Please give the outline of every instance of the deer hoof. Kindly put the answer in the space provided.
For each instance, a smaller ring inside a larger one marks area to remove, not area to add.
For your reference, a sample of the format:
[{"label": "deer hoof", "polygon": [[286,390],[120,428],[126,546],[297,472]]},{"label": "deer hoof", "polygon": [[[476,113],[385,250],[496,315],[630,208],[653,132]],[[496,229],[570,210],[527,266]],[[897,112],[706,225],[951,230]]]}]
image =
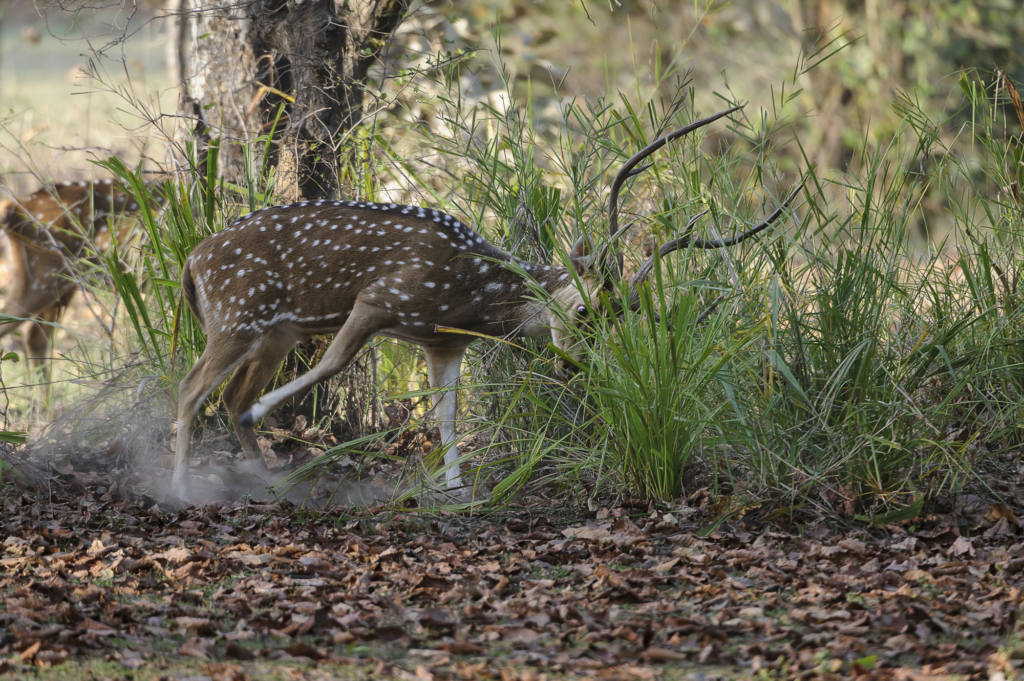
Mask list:
[{"label": "deer hoof", "polygon": [[183,502],[188,502],[188,486],[187,482],[174,481],[172,484],[172,495]]},{"label": "deer hoof", "polygon": [[251,409],[245,412],[240,416],[239,420],[238,425],[242,427],[250,427],[254,425],[254,417]]}]

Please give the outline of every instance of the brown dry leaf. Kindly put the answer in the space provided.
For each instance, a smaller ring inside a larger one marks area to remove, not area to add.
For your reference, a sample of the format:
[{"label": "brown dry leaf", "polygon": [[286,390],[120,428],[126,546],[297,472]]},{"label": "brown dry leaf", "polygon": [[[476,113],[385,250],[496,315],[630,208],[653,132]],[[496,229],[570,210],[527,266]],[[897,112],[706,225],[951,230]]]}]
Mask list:
[{"label": "brown dry leaf", "polygon": [[540,637],[540,634],[533,630],[525,627],[504,629],[501,636],[502,640],[515,643],[531,643]]},{"label": "brown dry leaf", "polygon": [[486,648],[480,644],[463,641],[457,641],[449,643],[438,644],[437,649],[456,655],[478,655],[486,652]]},{"label": "brown dry leaf", "polygon": [[181,655],[203,660],[209,660],[211,656],[208,646],[198,639],[194,638],[186,642],[176,651]]},{"label": "brown dry leaf", "polygon": [[838,541],[838,546],[857,554],[864,554],[867,550],[867,546],[864,542],[854,538],[849,538]]},{"label": "brown dry leaf", "polygon": [[315,660],[319,658],[319,654],[317,648],[307,643],[299,641],[295,641],[287,648],[287,652],[291,655],[297,657],[306,657]]},{"label": "brown dry leaf", "polygon": [[1012,105],[1022,129],[1024,129],[1024,104],[1017,88],[1011,79],[1001,70],[997,70],[997,73],[1002,76],[1003,84],[1011,101]]},{"label": "brown dry leaf", "polygon": [[998,521],[984,532],[983,536],[987,538],[1001,536],[1013,533],[1019,528],[1015,525],[1012,528],[1006,517],[1000,517]]},{"label": "brown dry leaf", "polygon": [[67,660],[70,656],[68,652],[64,650],[40,650],[35,656],[35,664],[40,667],[44,668],[48,668],[54,665],[60,664]]},{"label": "brown dry leaf", "polygon": [[101,557],[107,553],[114,551],[117,547],[116,546],[106,547],[100,539],[94,539],[92,542],[86,554],[95,558]]},{"label": "brown dry leaf", "polygon": [[683,661],[687,660],[688,656],[682,653],[668,649],[659,647],[651,646],[643,653],[644,657],[654,662],[660,662]]},{"label": "brown dry leaf", "polygon": [[623,534],[631,536],[641,536],[643,533],[632,521],[629,517],[623,517],[614,521],[611,528],[612,531],[619,534]]},{"label": "brown dry leaf", "polygon": [[950,548],[949,551],[949,555],[958,557],[965,556],[973,557],[975,550],[970,540],[962,536],[959,536]]},{"label": "brown dry leaf", "polygon": [[932,584],[936,582],[935,578],[928,572],[918,569],[912,569],[904,573],[904,580],[908,582],[918,582],[922,580],[926,581]]},{"label": "brown dry leaf", "polygon": [[139,658],[126,658],[121,661],[122,666],[128,669],[135,670],[139,669],[143,667],[147,664],[146,660]]},{"label": "brown dry leaf", "polygon": [[162,560],[166,561],[170,564],[183,564],[192,558],[192,554],[187,548],[181,547],[177,547],[149,556],[154,560]]},{"label": "brown dry leaf", "polygon": [[821,623],[839,620],[847,620],[851,619],[851,612],[842,609],[830,610],[819,607],[812,607],[807,610],[807,619],[813,622]]},{"label": "brown dry leaf", "polygon": [[31,661],[39,651],[42,645],[42,641],[37,641],[20,653],[20,659],[24,662]]},{"label": "brown dry leaf", "polygon": [[200,636],[212,636],[215,631],[209,618],[201,618],[182,616],[174,619],[177,629]]},{"label": "brown dry leaf", "polygon": [[892,548],[897,550],[912,551],[917,544],[919,540],[915,537],[909,537],[909,536],[901,541],[892,545]]},{"label": "brown dry leaf", "polygon": [[986,512],[985,516],[985,520],[989,522],[996,522],[1005,519],[1008,523],[1016,527],[1020,527],[1020,522],[1012,510],[1005,503],[997,503],[989,506],[989,508]]},{"label": "brown dry leaf", "polygon": [[805,622],[809,615],[808,611],[804,609],[799,608],[795,608],[789,611],[788,616],[792,619],[799,622]]},{"label": "brown dry leaf", "polygon": [[562,532],[563,536],[570,538],[591,539],[591,540],[607,538],[611,536],[610,523],[593,523],[588,521],[585,526],[578,526],[566,528]]},{"label": "brown dry leaf", "polygon": [[235,641],[229,641],[225,649],[224,653],[226,657],[233,659],[245,661],[254,659],[256,656],[253,651],[240,645]]},{"label": "brown dry leaf", "polygon": [[264,554],[257,554],[251,551],[232,551],[225,554],[225,558],[236,560],[244,565],[252,567],[261,566],[264,562],[264,555],[269,560],[271,556]]},{"label": "brown dry leaf", "polygon": [[[565,511],[544,501],[497,523],[487,516],[379,507],[354,511],[342,521],[295,513],[291,504],[252,502],[186,509],[171,515],[127,501],[34,500],[0,487],[5,537],[0,627],[9,631],[7,665],[20,675],[23,667],[98,656],[155,676],[157,663],[121,645],[126,640],[143,652],[179,633],[190,638],[177,652],[160,652],[161,664],[180,665],[186,656],[205,660],[202,674],[238,681],[237,667],[212,662],[301,658],[351,667],[356,674],[373,677],[377,662],[348,656],[357,645],[381,645],[417,651],[406,669],[382,662],[378,675],[459,680],[514,678],[656,678],[663,664],[678,667],[703,663],[786,672],[794,678],[879,672],[888,680],[939,675],[982,679],[997,665],[1009,679],[1016,660],[993,658],[991,641],[1003,640],[1012,627],[1024,584],[1024,544],[1016,533],[1014,500],[1005,509],[965,494],[955,500],[948,516],[921,516],[911,537],[906,525],[891,525],[887,539],[808,520],[799,532],[745,517],[703,539],[694,536],[697,526],[681,516],[672,522],[645,502],[612,509],[607,522],[578,520],[566,533],[541,519]],[[957,522],[964,514],[980,519],[988,511],[987,535],[958,540]],[[305,661],[280,668],[285,678],[318,675]],[[367,479],[388,480],[387,462],[374,461]],[[855,660],[873,655],[885,664],[873,671]],[[86,485],[112,487],[93,473]],[[233,450],[220,439],[209,451]]]}]

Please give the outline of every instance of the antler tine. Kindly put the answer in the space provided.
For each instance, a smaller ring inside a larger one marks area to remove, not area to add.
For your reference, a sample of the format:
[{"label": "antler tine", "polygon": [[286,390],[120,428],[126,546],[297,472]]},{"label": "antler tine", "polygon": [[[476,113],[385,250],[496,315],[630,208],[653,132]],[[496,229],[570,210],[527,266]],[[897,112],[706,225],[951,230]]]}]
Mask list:
[{"label": "antler tine", "polygon": [[627,177],[635,176],[640,174],[654,165],[654,163],[650,162],[639,167],[635,168],[628,173]]},{"label": "antler tine", "polygon": [[663,257],[681,248],[685,248],[692,244],[696,248],[709,249],[722,248],[734,245],[765,230],[775,222],[804,187],[805,180],[802,180],[773,213],[756,226],[732,238],[720,241],[714,240],[690,239],[688,235],[696,221],[705,214],[706,210],[692,218],[682,236],[664,243],[660,248],[658,253],[652,255],[638,270],[632,279],[630,287],[629,306],[632,310],[639,297],[638,287],[649,275],[653,269],[655,258]]},{"label": "antler tine", "polygon": [[609,240],[602,250],[596,262],[600,265],[605,260],[608,251],[626,230],[618,228],[618,205],[619,193],[623,184],[628,178],[638,175],[653,166],[653,162],[636,167],[643,160],[669,143],[734,112],[740,110],[743,106],[736,106],[695,122],[676,130],[661,137],[639,151],[624,163],[611,184],[609,202]]}]

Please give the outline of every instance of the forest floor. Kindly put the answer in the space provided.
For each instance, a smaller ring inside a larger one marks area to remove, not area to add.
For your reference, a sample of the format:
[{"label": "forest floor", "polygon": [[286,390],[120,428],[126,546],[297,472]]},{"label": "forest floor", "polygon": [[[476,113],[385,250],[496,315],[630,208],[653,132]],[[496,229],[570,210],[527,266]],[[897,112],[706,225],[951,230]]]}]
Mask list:
[{"label": "forest floor", "polygon": [[16,678],[61,679],[502,679],[613,679],[864,678],[868,679],[1013,678],[1024,659],[1024,642],[1016,634],[1017,611],[1024,592],[1024,542],[1019,521],[1010,508],[965,495],[951,512],[871,529],[823,522],[780,524],[741,518],[710,527],[705,492],[665,509],[631,501],[589,512],[534,498],[521,508],[474,515],[412,509],[305,511],[289,503],[219,503],[168,513],[140,498],[117,498],[99,477],[64,474],[45,492],[22,490],[8,475],[0,493],[3,551],[0,563],[0,674]]}]

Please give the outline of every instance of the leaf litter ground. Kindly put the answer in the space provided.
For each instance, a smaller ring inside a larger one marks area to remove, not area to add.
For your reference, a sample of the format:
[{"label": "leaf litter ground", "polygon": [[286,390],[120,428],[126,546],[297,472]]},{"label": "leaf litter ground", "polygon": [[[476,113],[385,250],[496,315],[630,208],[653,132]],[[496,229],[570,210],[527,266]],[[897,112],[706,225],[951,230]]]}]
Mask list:
[{"label": "leaf litter ground", "polygon": [[528,509],[478,515],[377,508],[313,513],[282,503],[222,502],[169,514],[134,499],[114,499],[95,477],[82,488],[55,487],[48,497],[7,486],[1,489],[4,552],[0,562],[0,671],[16,678],[214,679],[602,679],[864,678],[869,679],[1014,678],[1024,653],[1014,631],[1024,583],[1024,548],[1016,515],[1007,507],[967,497],[954,513],[879,528],[839,531],[820,522],[781,532],[779,526],[740,520],[698,537],[709,516],[695,497],[667,513],[637,502],[589,513],[531,502]]}]

